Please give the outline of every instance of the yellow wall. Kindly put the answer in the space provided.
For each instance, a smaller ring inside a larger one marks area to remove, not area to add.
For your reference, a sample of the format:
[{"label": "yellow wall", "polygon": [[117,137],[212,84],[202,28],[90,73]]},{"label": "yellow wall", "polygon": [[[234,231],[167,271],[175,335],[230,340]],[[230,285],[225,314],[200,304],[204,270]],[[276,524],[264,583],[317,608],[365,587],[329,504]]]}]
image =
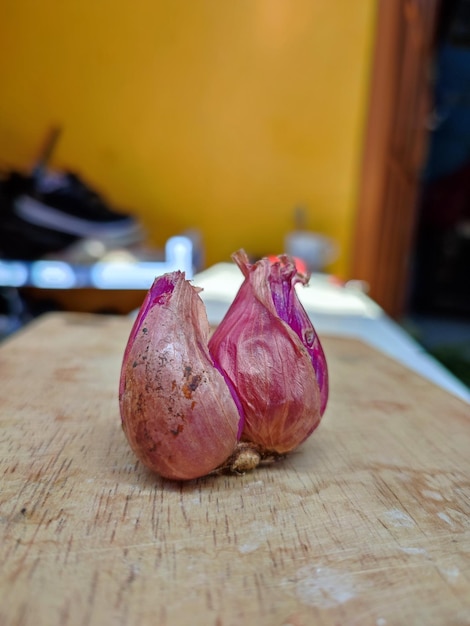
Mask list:
[{"label": "yellow wall", "polygon": [[59,125],[64,129],[51,164],[73,168],[110,197],[139,215],[157,244],[190,226],[202,229],[208,264],[228,259],[231,252],[242,246],[252,254],[280,253],[285,232],[293,227],[293,208],[300,203],[309,207],[307,227],[337,237],[343,253],[332,269],[344,276],[348,275],[351,229],[354,217],[371,56],[376,0],[136,0],[4,0],[0,5],[0,163],[26,169],[34,160],[50,126]]}]

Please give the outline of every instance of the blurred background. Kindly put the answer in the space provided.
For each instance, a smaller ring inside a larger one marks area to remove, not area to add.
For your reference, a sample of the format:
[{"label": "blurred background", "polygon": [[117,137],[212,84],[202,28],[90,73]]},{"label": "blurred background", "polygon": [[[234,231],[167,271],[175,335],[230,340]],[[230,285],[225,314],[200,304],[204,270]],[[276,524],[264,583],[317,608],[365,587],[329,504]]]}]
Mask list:
[{"label": "blurred background", "polygon": [[[354,281],[389,314],[464,380],[470,380],[470,278],[470,3],[466,0],[236,0],[140,0],[135,3],[82,0],[4,0],[0,5],[0,289],[4,336],[41,311],[55,309],[127,313],[142,301],[142,284],[128,276],[121,286],[115,275],[88,271],[95,263],[164,263],[173,254],[190,255],[192,273],[229,260],[231,253],[243,246],[252,259],[288,251],[302,257],[311,271],[324,273],[342,283]],[[35,265],[36,261],[55,261],[64,265]]]}]

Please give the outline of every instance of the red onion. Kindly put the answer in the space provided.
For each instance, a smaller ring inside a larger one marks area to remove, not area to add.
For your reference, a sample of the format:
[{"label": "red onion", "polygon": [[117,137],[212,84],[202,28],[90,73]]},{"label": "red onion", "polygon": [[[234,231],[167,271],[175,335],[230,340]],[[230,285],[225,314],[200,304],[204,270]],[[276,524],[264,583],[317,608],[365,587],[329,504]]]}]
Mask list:
[{"label": "red onion", "polygon": [[258,463],[278,457],[294,449],[308,437],[319,424],[327,403],[328,379],[326,360],[317,335],[296,294],[295,283],[306,283],[307,277],[297,273],[293,259],[283,254],[275,263],[265,258],[251,266],[243,250],[233,256],[246,278],[226,315],[209,341],[209,326],[204,306],[196,288],[189,283],[181,272],[173,272],[157,278],[146,296],[130,334],[122,365],[119,396],[123,429],[134,452],[145,465],[165,477],[176,479],[192,479],[226,468],[239,472],[254,468]]},{"label": "red onion", "polygon": [[243,408],[245,417],[242,440],[258,444],[264,453],[283,454],[292,450],[305,440],[318,425],[326,406],[328,394],[328,377],[326,361],[319,339],[295,291],[295,283],[308,281],[306,276],[298,274],[292,258],[282,255],[276,263],[264,258],[251,266],[244,251],[239,251],[233,257],[246,277],[234,301],[209,342],[209,349],[215,361],[235,388]]},{"label": "red onion", "polygon": [[123,429],[133,450],[144,464],[164,477],[176,479],[192,479],[209,473],[225,462],[235,449],[241,428],[241,417],[233,396],[221,373],[215,368],[207,346],[210,330],[204,306],[195,287],[185,280],[184,273],[174,272],[156,279],[145,299],[131,332],[123,360],[120,385],[120,406]]}]

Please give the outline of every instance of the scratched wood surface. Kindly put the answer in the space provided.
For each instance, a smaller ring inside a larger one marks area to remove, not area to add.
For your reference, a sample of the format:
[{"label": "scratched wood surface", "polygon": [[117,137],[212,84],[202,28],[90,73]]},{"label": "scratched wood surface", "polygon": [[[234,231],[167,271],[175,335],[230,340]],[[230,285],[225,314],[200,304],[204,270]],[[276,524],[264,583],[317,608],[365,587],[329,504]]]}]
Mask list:
[{"label": "scratched wood surface", "polygon": [[130,451],[120,428],[117,399],[120,360],[131,324],[127,319],[76,314],[46,316],[0,346],[0,624],[7,626],[101,625],[284,626],[340,626],[470,625],[470,407],[356,340],[324,338],[331,376],[331,401],[322,425],[309,441],[284,461],[243,476],[217,476],[182,484],[162,480],[145,470]]}]

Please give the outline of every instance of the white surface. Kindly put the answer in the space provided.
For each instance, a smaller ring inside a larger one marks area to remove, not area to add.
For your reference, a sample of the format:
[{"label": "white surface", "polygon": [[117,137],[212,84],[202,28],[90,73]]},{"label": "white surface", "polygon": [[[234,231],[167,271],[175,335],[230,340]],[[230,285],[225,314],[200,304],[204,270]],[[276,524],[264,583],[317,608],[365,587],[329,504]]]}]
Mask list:
[{"label": "white surface", "polygon": [[[298,295],[319,335],[346,336],[360,339],[367,343],[445,389],[470,403],[470,393],[466,386],[434,359],[399,326],[385,314],[379,306],[359,290],[343,286],[327,275],[313,274],[307,287],[297,286]],[[219,324],[234,298],[243,280],[241,272],[234,264],[220,263],[194,276],[193,285],[204,288],[200,295],[206,306],[210,324]]]}]

